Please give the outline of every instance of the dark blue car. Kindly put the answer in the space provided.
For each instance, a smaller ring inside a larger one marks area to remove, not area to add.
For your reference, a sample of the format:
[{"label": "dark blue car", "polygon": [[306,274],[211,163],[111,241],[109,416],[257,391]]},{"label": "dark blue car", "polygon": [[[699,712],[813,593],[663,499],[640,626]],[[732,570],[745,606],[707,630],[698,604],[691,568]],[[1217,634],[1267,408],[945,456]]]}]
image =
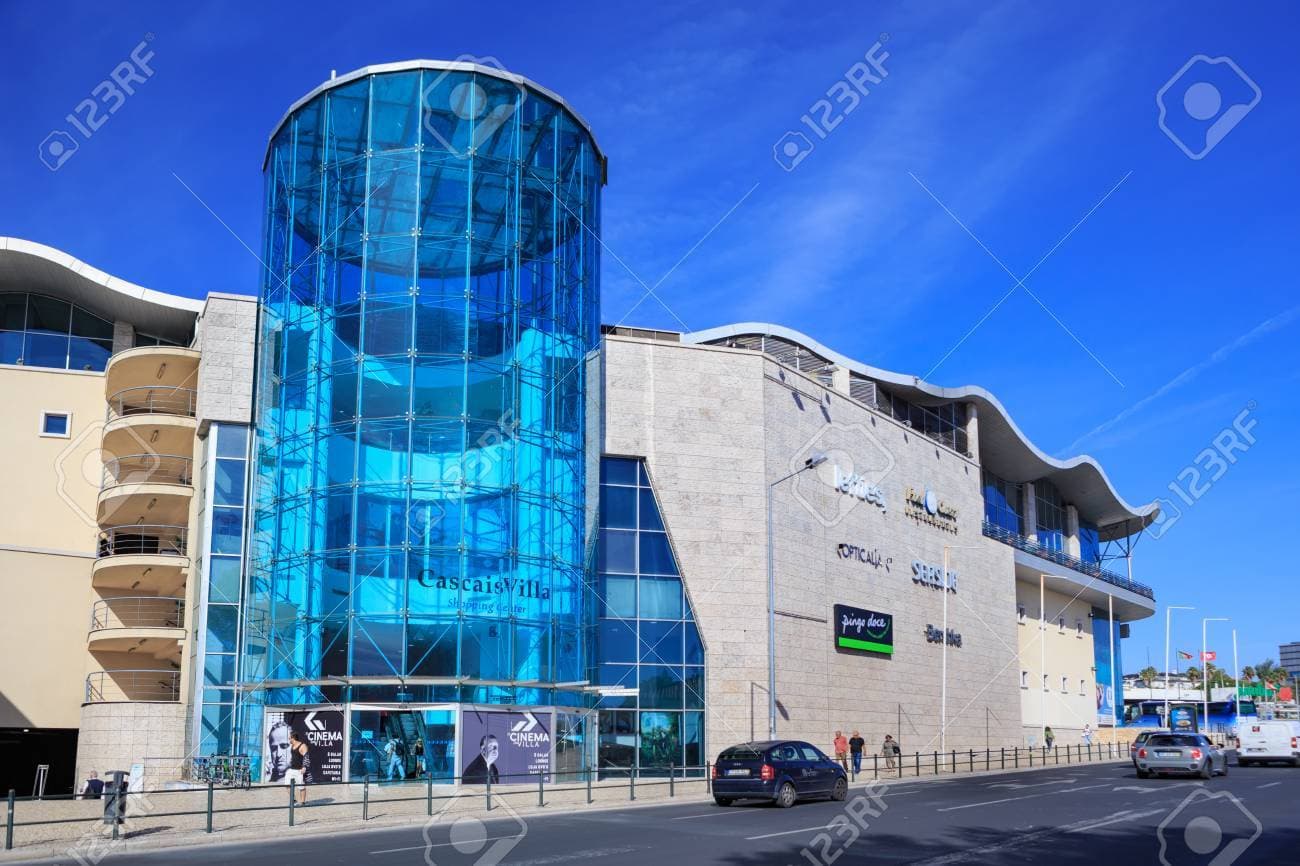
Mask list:
[{"label": "dark blue car", "polygon": [[842,801],[847,797],[848,779],[843,767],[809,743],[790,740],[777,740],[746,743],[727,748],[718,757],[712,771],[712,785],[715,802],[721,806],[727,806],[740,799],[767,799],[784,808],[792,806],[797,800],[824,797]]}]

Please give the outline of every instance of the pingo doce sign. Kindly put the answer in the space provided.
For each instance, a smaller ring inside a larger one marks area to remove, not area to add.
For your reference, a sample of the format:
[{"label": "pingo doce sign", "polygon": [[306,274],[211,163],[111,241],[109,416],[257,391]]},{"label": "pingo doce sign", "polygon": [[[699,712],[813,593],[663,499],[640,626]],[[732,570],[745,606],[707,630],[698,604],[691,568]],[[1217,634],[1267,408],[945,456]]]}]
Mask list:
[{"label": "pingo doce sign", "polygon": [[856,473],[845,471],[836,463],[833,468],[834,472],[834,479],[833,486],[841,493],[852,496],[862,501],[876,505],[883,511],[887,511],[885,496],[882,488],[877,484]]},{"label": "pingo doce sign", "polygon": [[886,654],[892,654],[894,650],[892,615],[844,605],[835,604],[833,610],[836,648],[845,650]]}]

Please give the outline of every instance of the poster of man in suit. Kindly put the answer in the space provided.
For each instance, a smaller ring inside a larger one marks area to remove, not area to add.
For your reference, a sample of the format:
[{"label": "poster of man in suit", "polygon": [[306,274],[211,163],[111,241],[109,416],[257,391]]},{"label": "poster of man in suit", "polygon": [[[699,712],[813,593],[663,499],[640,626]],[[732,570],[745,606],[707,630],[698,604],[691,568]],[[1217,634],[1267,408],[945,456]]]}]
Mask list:
[{"label": "poster of man in suit", "polygon": [[472,785],[499,784],[535,784],[540,772],[550,781],[552,746],[550,710],[526,711],[493,711],[465,710],[461,717],[460,746],[462,784]]}]

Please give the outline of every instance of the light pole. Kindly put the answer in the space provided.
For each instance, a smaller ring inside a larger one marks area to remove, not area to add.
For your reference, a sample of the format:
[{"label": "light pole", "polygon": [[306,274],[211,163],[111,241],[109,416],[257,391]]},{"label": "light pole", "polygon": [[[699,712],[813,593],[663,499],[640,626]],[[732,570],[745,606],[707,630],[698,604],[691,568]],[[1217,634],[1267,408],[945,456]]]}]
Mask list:
[{"label": "light pole", "polygon": [[1203,684],[1203,696],[1202,723],[1208,728],[1209,724],[1208,711],[1209,694],[1210,690],[1209,678],[1207,674],[1207,625],[1209,621],[1229,621],[1228,617],[1208,617],[1202,619],[1202,637],[1201,668]]},{"label": "light pole", "polygon": [[776,486],[804,471],[815,468],[828,460],[826,455],[819,452],[813,452],[800,468],[770,483],[767,488],[767,571],[768,593],[768,697],[769,708],[768,737],[774,740],[776,735],[775,660],[775,584],[773,522],[773,493]]},{"label": "light pole", "polygon": [[1166,628],[1165,657],[1164,720],[1164,724],[1171,729],[1169,717],[1169,665],[1171,612],[1175,609],[1186,610],[1195,610],[1193,606],[1171,605],[1166,605]]},{"label": "light pole", "polygon": [[946,732],[947,718],[946,711],[947,677],[948,623],[948,596],[950,592],[955,591],[951,585],[951,579],[949,571],[950,551],[954,549],[979,549],[975,546],[967,545],[956,546],[952,545],[943,545],[943,589],[942,628],[943,632],[941,658],[941,729],[940,733],[941,743],[940,752],[946,752]]}]

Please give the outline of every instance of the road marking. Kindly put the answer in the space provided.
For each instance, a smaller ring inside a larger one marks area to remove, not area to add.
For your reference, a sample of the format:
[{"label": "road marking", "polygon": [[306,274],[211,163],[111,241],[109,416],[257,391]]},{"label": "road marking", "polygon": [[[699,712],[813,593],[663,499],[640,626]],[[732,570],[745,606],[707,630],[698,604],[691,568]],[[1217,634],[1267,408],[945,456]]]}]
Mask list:
[{"label": "road marking", "polygon": [[580,860],[608,857],[631,853],[639,849],[633,847],[621,847],[617,848],[592,849],[521,861],[511,861],[516,866],[548,866],[552,864]]},{"label": "road marking", "polygon": [[820,825],[813,827],[746,837],[746,841],[751,841],[802,833],[806,833],[830,829],[834,824]]},{"label": "road marking", "polygon": [[1109,783],[1095,785],[1072,787],[1058,791],[1050,792],[1042,792],[1016,797],[1005,798],[996,800],[965,804],[937,809],[938,813],[999,804],[1027,799],[1031,799],[1059,794],[1065,794],[1092,789],[1109,786]]},{"label": "road marking", "polygon": [[1167,809],[1163,808],[1127,814],[1122,813],[1118,815],[1082,826],[1077,826],[1065,832],[1070,833],[1086,832],[1110,825],[1136,820],[1142,818],[1168,813]]},{"label": "road marking", "polygon": [[1091,829],[1095,827],[1127,820],[1133,820],[1148,814],[1125,811],[1100,819],[1092,819],[1058,827],[1054,827],[1016,836],[982,847],[963,850],[913,863],[913,866],[943,866],[972,859],[986,859],[987,855],[994,854],[1061,833],[1067,833]]},{"label": "road marking", "polygon": [[[457,843],[447,842],[445,843],[431,843],[422,845],[372,851],[368,854],[376,855],[407,852],[411,851],[424,850],[430,848],[452,847]],[[487,842],[496,841],[502,839],[522,839],[525,834],[513,834],[509,835],[496,837],[487,837],[482,841]]]},{"label": "road marking", "polygon": [[685,820],[709,817],[720,817],[729,815],[748,814],[771,814],[761,807],[752,807],[750,808],[744,808],[724,810],[723,808],[719,808],[709,813],[702,813],[691,815],[674,817],[669,820]]},{"label": "road marking", "polygon": [[1282,784],[1281,780],[1268,783],[1264,784],[1256,786],[1261,789],[1280,785]]},{"label": "road marking", "polygon": [[1019,783],[991,783],[984,786],[989,789],[998,788],[1004,788],[1017,790],[1059,784],[1073,784],[1077,780],[1073,778],[1066,778],[1031,784]]}]

